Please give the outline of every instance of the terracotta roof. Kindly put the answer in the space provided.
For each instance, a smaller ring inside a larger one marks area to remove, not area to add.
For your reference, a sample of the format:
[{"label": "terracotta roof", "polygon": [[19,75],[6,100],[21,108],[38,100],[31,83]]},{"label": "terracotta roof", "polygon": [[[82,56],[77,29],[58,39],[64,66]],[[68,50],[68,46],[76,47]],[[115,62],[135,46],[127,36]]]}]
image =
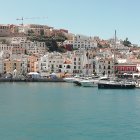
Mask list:
[{"label": "terracotta roof", "polygon": [[66,64],[72,64],[72,62],[68,60],[67,60],[63,63]]}]

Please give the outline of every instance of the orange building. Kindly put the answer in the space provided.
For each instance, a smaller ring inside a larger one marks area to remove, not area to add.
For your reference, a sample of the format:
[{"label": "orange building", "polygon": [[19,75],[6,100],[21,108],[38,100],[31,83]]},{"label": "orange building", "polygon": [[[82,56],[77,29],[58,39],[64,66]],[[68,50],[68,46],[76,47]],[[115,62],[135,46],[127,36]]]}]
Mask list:
[{"label": "orange building", "polygon": [[38,56],[34,55],[30,55],[32,56],[28,56],[28,61],[27,68],[27,72],[35,72],[39,71],[38,66]]}]

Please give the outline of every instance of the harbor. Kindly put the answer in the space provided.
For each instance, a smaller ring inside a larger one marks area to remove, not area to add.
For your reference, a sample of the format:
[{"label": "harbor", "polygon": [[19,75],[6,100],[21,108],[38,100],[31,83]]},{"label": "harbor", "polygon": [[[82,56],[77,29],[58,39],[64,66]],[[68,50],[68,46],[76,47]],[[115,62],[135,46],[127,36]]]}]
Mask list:
[{"label": "harbor", "polygon": [[70,139],[74,139],[78,140],[85,139],[89,140],[92,139],[101,140],[102,138],[105,140],[112,139],[110,140],[122,139],[126,140],[131,139],[140,139],[140,124],[139,126],[140,121],[139,116],[140,118],[140,106],[139,102],[140,96],[139,89],[130,90],[124,89],[116,89],[118,90],[107,89],[106,90],[100,89],[99,91],[97,87],[91,88],[87,88],[74,86],[70,83],[57,83],[53,82],[53,83],[24,82],[20,83],[16,82],[1,82],[0,85],[1,92],[0,93],[0,125],[1,123],[0,139],[6,139],[4,140],[15,139],[28,139],[32,140],[45,139],[59,139],[63,140]]}]

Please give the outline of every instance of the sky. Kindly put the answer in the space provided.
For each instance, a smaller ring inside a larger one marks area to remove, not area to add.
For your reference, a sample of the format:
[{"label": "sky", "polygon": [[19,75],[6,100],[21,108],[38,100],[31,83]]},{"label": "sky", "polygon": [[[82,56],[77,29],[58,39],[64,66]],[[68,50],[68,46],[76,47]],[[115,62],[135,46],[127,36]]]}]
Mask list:
[{"label": "sky", "polygon": [[24,18],[41,17],[34,19],[25,19],[23,24],[29,24],[31,23],[48,25],[57,29],[63,28],[69,30],[70,33],[87,35],[88,36],[98,36],[103,39],[108,39],[114,37],[115,29],[117,32],[117,37],[124,40],[128,36],[128,40],[135,44],[140,44],[140,7],[139,9],[140,4],[140,0],[0,0],[0,24],[19,24],[22,22],[15,19],[23,17]]}]

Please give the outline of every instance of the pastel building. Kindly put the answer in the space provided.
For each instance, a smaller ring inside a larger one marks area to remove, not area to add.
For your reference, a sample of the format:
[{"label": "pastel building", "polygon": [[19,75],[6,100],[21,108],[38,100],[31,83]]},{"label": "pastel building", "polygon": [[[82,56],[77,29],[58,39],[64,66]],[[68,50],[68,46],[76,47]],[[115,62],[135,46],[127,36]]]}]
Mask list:
[{"label": "pastel building", "polygon": [[138,72],[137,71],[137,64],[121,63],[120,64],[116,64],[115,66],[115,70],[117,74],[123,74],[125,73],[130,74]]},{"label": "pastel building", "polygon": [[15,59],[10,59],[12,60],[8,59],[5,59],[3,62],[3,72],[5,73],[9,73],[13,74],[14,70],[16,70],[18,76],[19,75],[20,75],[22,70],[21,67],[21,60]]},{"label": "pastel building", "polygon": [[38,72],[39,70],[38,64],[39,58],[39,57],[35,55],[30,55],[32,56],[28,56],[27,61],[28,59],[27,70],[28,74],[30,72]]}]

